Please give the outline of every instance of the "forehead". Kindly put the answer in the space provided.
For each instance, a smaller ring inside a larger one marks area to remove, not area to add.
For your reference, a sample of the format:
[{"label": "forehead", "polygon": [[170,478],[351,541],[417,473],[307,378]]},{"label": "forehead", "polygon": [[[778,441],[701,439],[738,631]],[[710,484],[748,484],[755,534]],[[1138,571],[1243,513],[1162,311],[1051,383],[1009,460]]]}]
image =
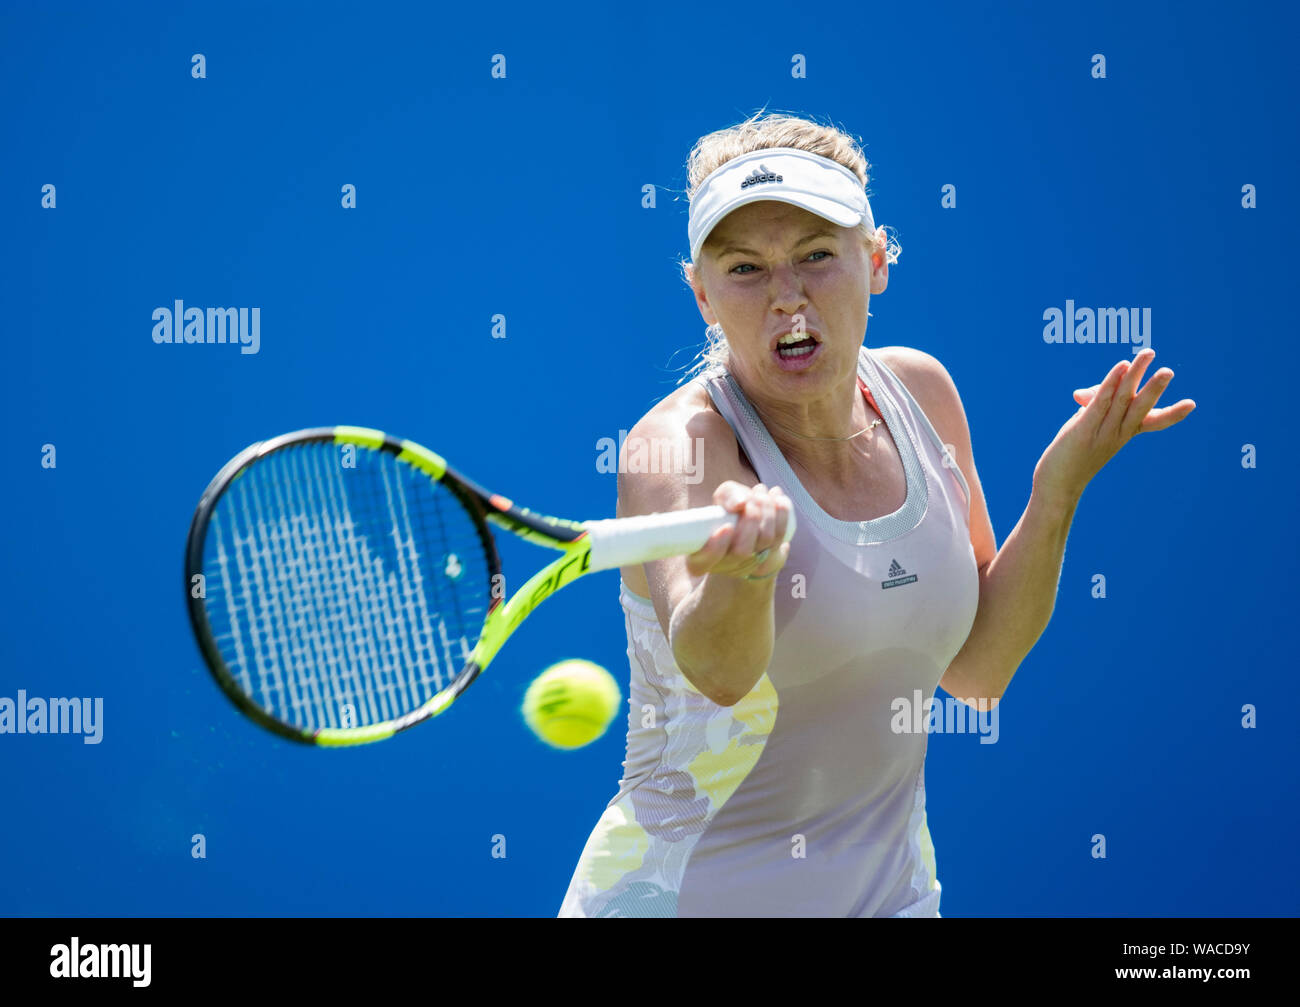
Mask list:
[{"label": "forehead", "polygon": [[779,241],[815,230],[825,230],[837,235],[848,230],[801,207],[775,200],[760,200],[740,207],[727,214],[710,233],[706,245],[718,247],[732,242],[747,243],[764,240]]}]

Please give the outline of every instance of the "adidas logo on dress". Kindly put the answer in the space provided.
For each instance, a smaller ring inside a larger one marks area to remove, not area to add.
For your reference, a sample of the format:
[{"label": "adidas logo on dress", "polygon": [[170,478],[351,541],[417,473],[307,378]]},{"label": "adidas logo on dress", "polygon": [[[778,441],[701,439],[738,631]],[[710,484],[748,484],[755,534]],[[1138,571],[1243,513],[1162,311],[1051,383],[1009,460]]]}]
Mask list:
[{"label": "adidas logo on dress", "polygon": [[888,572],[889,579],[882,581],[882,589],[888,589],[916,582],[919,578],[914,574],[909,575],[896,559],[892,559]]}]

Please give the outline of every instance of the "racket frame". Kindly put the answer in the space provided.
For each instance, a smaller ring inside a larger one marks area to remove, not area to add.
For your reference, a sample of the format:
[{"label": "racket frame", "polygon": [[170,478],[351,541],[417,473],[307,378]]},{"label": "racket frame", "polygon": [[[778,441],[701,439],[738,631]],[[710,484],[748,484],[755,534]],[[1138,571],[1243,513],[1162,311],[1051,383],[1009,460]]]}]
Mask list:
[{"label": "racket frame", "polygon": [[[369,427],[338,426],[303,429],[253,444],[232,458],[214,477],[200,499],[191,522],[185,550],[185,588],[190,622],[206,663],[224,694],[252,721],[288,740],[325,747],[349,746],[383,740],[445,711],[488,665],[515,629],[535,608],[559,589],[590,572],[590,542],[584,525],[533,512],[500,495],[492,493],[452,469],[440,455],[412,441],[401,440]],[[196,597],[192,588],[195,574],[205,575],[204,553],[209,522],[222,496],[250,466],[275,452],[308,443],[348,444],[388,453],[413,466],[454,494],[474,521],[487,561],[491,601],[472,654],[455,679],[416,709],[393,719],[359,727],[309,729],[284,722],[259,705],[240,685],[224,660],[206,613],[206,578],[204,597]],[[532,543],[560,551],[564,554],[537,572],[506,601],[496,585],[504,583],[499,555],[489,524],[497,525]]]}]

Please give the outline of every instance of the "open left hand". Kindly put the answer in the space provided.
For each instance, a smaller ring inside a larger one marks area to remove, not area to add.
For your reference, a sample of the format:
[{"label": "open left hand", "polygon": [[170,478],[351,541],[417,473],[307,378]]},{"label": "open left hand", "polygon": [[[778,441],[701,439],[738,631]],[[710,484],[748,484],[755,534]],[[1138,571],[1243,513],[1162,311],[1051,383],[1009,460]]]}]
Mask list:
[{"label": "open left hand", "polygon": [[1100,384],[1074,391],[1074,399],[1081,407],[1063,426],[1038,462],[1034,474],[1035,489],[1068,501],[1077,501],[1089,481],[1136,434],[1163,430],[1183,420],[1196,406],[1192,399],[1184,399],[1171,406],[1155,409],[1155,403],[1174,376],[1170,368],[1161,368],[1138,393],[1137,388],[1155,353],[1147,347],[1132,362],[1120,360]]}]

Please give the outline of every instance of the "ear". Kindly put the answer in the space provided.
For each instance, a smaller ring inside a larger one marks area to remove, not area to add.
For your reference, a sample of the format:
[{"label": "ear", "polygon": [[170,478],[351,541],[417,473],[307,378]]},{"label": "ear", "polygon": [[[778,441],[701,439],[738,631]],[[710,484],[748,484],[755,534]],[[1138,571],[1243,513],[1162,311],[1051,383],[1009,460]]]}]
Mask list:
[{"label": "ear", "polygon": [[872,269],[870,287],[871,295],[877,295],[883,293],[888,284],[889,272],[889,263],[887,259],[887,236],[882,228],[878,228],[876,234],[876,245],[870,249],[870,260]]},{"label": "ear", "polygon": [[686,265],[685,269],[701,315],[707,325],[717,324],[717,318],[708,302],[707,295],[700,280],[698,267],[694,263]]}]

